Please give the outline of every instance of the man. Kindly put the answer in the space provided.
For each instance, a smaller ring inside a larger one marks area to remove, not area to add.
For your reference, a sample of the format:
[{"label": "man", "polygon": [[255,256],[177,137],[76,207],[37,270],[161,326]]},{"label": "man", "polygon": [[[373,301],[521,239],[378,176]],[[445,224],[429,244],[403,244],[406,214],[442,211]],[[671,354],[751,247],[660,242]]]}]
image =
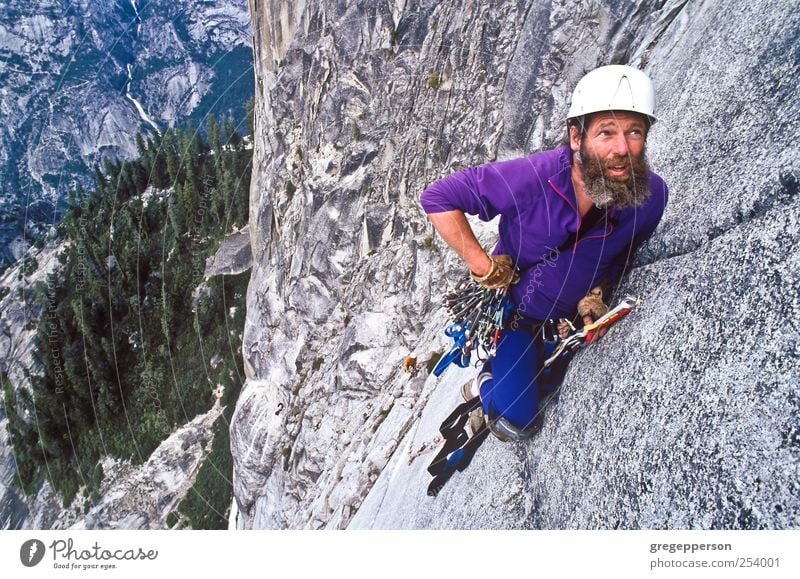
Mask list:
[{"label": "man", "polygon": [[[465,262],[475,280],[488,288],[508,287],[514,309],[498,341],[497,352],[472,385],[472,395],[479,395],[489,429],[502,440],[520,440],[533,435],[542,426],[539,403],[542,390],[557,384],[564,375],[548,376],[542,371],[545,354],[542,330],[555,319],[580,319],[586,325],[608,311],[602,299],[619,280],[637,247],[650,237],[661,218],[667,201],[667,187],[661,178],[649,171],[645,155],[646,136],[655,119],[653,82],[642,72],[629,66],[613,65],[598,68],[584,76],[574,90],[567,120],[568,144],[518,159],[465,169],[432,184],[421,196],[421,203],[436,231]],[[487,221],[499,215],[498,242],[490,256],[480,245],[466,220],[465,212]],[[564,325],[558,328],[563,338]]]}]

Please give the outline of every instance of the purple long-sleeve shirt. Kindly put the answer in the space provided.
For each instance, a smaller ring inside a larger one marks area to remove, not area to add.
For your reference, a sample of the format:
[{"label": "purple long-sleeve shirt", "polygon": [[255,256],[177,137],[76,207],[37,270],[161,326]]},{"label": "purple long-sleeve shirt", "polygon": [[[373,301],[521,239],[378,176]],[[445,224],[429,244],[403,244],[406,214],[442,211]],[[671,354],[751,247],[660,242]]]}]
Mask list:
[{"label": "purple long-sleeve shirt", "polygon": [[423,192],[420,202],[427,214],[455,210],[478,216],[485,221],[501,216],[498,228],[499,240],[492,254],[510,254],[521,271],[520,282],[510,287],[510,296],[520,313],[536,320],[575,316],[577,302],[592,288],[602,283],[612,287],[617,282],[636,249],[653,233],[662,216],[668,197],[668,188],[656,173],[649,173],[650,196],[640,207],[608,210],[607,216],[575,238],[582,223],[571,179],[571,153],[569,147],[563,146],[513,160],[464,169],[434,183]]}]

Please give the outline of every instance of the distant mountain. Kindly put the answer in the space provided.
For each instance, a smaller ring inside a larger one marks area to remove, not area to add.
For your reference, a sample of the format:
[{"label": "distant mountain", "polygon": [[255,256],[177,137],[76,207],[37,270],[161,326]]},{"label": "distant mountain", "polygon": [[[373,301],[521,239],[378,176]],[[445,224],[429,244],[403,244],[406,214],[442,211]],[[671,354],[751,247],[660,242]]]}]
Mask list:
[{"label": "distant mountain", "polygon": [[0,270],[18,257],[26,242],[37,238],[57,219],[68,190],[80,183],[89,184],[95,163],[100,165],[105,157],[132,157],[136,152],[135,135],[192,120],[199,126],[206,114],[229,114],[244,122],[243,104],[253,93],[251,31],[246,0],[208,0],[201,2],[185,0],[87,0],[71,3],[49,0],[34,3],[6,0],[0,11]]}]

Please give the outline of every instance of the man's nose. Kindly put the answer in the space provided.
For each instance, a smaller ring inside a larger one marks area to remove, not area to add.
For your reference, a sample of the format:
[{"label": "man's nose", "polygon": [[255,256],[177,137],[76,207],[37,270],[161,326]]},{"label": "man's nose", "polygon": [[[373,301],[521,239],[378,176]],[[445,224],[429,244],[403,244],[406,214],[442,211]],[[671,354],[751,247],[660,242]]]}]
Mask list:
[{"label": "man's nose", "polygon": [[612,152],[617,156],[628,156],[630,149],[627,139],[626,135],[620,131],[615,137],[612,144]]}]

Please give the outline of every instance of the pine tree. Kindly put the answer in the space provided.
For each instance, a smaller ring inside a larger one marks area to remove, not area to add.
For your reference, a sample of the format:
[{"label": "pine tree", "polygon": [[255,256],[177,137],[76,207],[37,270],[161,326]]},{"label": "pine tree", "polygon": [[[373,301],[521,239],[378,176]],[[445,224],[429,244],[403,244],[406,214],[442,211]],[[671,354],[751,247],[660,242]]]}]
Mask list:
[{"label": "pine tree", "polygon": [[182,165],[181,159],[178,152],[176,135],[174,130],[171,129],[164,132],[161,149],[164,155],[169,181],[172,184],[183,180]]}]

